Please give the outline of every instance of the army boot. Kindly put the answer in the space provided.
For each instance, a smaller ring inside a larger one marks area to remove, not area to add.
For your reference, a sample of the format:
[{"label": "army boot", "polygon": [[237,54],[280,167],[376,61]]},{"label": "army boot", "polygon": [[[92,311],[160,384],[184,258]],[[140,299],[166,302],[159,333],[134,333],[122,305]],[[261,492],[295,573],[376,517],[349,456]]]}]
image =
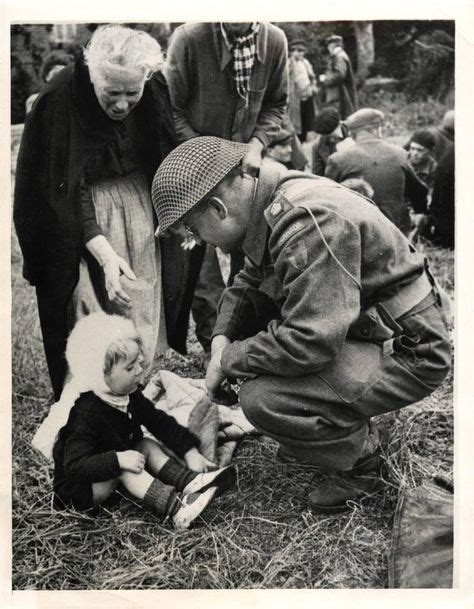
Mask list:
[{"label": "army boot", "polygon": [[317,513],[336,513],[350,508],[349,502],[370,495],[381,482],[382,457],[380,447],[374,452],[360,459],[351,470],[330,476],[310,492],[308,498],[308,504],[311,510]]}]

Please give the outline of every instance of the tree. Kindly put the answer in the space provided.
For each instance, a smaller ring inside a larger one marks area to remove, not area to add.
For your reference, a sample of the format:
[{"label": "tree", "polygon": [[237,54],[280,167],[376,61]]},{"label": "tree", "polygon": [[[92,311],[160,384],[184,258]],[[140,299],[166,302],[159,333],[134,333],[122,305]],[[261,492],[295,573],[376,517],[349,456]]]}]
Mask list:
[{"label": "tree", "polygon": [[372,21],[354,21],[353,24],[356,40],[357,58],[357,79],[360,87],[361,86],[369,74],[371,67],[373,66],[375,57],[374,52],[374,38]]},{"label": "tree", "polygon": [[52,26],[48,24],[41,25],[12,25],[11,31],[11,122],[15,124],[23,122],[25,115],[25,103],[28,96],[39,90],[43,84],[39,74],[45,56],[51,49],[50,35]]}]

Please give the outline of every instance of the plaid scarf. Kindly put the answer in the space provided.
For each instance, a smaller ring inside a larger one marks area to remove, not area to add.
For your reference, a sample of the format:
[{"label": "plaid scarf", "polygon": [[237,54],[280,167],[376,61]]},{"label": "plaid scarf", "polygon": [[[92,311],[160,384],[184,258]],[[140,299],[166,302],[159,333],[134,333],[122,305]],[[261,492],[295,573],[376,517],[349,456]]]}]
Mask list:
[{"label": "plaid scarf", "polygon": [[236,37],[228,35],[223,26],[222,29],[226,40],[228,41],[233,58],[232,74],[235,82],[238,94],[245,100],[245,106],[248,107],[249,103],[249,83],[256,54],[256,40],[259,29],[259,23],[253,23],[250,28],[249,32],[245,35]]}]

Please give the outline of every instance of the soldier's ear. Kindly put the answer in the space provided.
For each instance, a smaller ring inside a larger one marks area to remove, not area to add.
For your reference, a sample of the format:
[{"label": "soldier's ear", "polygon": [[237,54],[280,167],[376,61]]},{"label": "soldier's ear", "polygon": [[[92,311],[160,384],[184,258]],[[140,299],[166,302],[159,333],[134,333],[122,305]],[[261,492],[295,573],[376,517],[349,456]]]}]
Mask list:
[{"label": "soldier's ear", "polygon": [[220,198],[213,196],[208,199],[208,205],[213,209],[214,209],[217,214],[221,220],[225,219],[228,214],[228,208]]}]

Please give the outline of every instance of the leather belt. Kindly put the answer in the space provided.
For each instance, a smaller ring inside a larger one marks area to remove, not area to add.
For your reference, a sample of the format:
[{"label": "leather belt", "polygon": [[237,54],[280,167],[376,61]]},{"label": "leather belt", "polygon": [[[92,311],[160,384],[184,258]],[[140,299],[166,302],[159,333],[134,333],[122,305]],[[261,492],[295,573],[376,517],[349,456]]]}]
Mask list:
[{"label": "leather belt", "polygon": [[429,295],[433,288],[429,278],[425,272],[409,284],[400,288],[398,292],[389,299],[377,302],[377,308],[382,307],[394,320],[398,319],[413,308],[422,301],[425,297]]}]

